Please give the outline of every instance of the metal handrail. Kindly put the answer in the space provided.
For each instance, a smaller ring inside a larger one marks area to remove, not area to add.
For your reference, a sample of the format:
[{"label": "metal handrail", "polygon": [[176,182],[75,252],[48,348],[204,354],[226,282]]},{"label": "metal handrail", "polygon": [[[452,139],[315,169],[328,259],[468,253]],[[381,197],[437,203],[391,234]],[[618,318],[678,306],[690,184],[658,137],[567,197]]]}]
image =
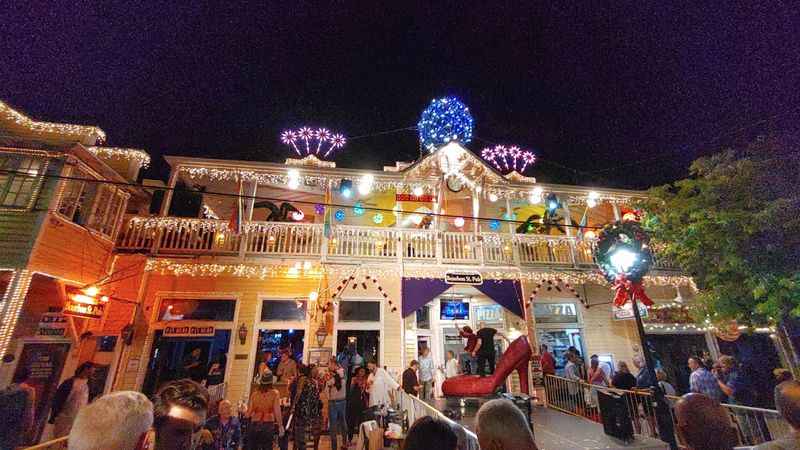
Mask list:
[{"label": "metal handrail", "polygon": [[[595,421],[600,421],[600,411],[595,396],[594,391],[613,392],[623,396],[636,434],[646,435],[658,439],[658,433],[653,396],[649,390],[626,390],[590,384],[582,380],[574,380],[548,374],[545,379],[546,405],[551,408]],[[792,429],[776,410],[728,404],[722,404],[728,413],[732,422],[737,428],[741,445],[754,445],[788,436],[792,433]],[[667,396],[668,400],[673,403],[681,397]],[[677,429],[673,413],[673,429]]]},{"label": "metal handrail", "polygon": [[[421,417],[428,416],[434,417],[446,423],[452,427],[462,430],[467,439],[466,450],[479,450],[477,435],[462,425],[449,418],[435,408],[420,399],[416,396],[411,395],[401,390],[399,391],[398,402],[400,409],[407,412],[409,423],[413,423],[417,419]],[[417,415],[418,409],[422,409],[425,413]]]},{"label": "metal handrail", "polygon": [[24,447],[25,450],[57,450],[66,449],[67,445],[68,437],[63,437],[52,440],[32,446],[28,447]]}]

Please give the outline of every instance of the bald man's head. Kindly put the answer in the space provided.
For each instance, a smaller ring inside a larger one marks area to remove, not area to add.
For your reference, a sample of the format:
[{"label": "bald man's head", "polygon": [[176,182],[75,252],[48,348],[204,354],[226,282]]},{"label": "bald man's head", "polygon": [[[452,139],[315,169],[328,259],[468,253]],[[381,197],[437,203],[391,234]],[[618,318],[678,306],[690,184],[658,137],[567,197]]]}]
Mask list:
[{"label": "bald man's head", "polygon": [[690,450],[730,450],[739,443],[736,430],[733,426],[727,413],[718,402],[705,395],[696,393],[691,393],[683,396],[676,403],[674,409],[678,432]]},{"label": "bald man's head", "polygon": [[496,399],[483,404],[477,414],[477,435],[481,450],[537,450],[532,433],[524,415],[511,401],[503,399]]},{"label": "bald man's head", "polygon": [[780,383],[775,390],[775,404],[782,417],[796,430],[800,430],[800,382],[794,380],[791,380]]}]

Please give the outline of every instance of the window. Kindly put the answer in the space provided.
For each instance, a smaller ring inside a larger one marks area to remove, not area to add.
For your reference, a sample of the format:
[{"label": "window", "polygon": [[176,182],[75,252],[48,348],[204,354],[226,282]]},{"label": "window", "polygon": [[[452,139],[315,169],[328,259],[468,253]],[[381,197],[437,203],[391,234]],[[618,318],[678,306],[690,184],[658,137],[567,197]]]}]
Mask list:
[{"label": "window", "polygon": [[416,311],[416,321],[418,329],[430,329],[430,307],[426,305]]},{"label": "window", "polygon": [[[91,206],[95,196],[97,185],[98,184],[76,179],[72,179],[67,181],[58,209],[59,213],[72,222],[82,225],[86,223],[91,212]],[[74,169],[69,176],[75,178],[79,178],[83,179],[92,178],[86,173],[78,169]]]},{"label": "window", "polygon": [[306,321],[306,311],[307,305],[305,301],[300,302],[300,308],[297,302],[290,300],[262,300],[261,321]]},{"label": "window", "polygon": [[232,321],[234,317],[236,300],[205,299],[201,300],[195,299],[164,299],[161,303],[158,316],[160,321],[194,320],[217,321]]},{"label": "window", "polygon": [[575,303],[534,303],[534,315],[536,323],[578,323],[577,311]]},{"label": "window", "polygon": [[93,179],[91,175],[75,167],[70,175],[73,179],[67,181],[58,209],[59,213],[70,221],[87,227],[109,237],[113,237],[120,215],[124,212],[123,208],[125,204],[126,194],[113,186],[87,181],[80,179]]},{"label": "window", "polygon": [[95,210],[88,225],[89,228],[110,237],[112,236],[121,213],[124,202],[124,194],[116,188],[105,186],[101,186],[95,201]]},{"label": "window", "polygon": [[380,314],[381,302],[377,301],[341,301],[339,304],[339,322],[380,322]]},{"label": "window", "polygon": [[0,206],[14,208],[28,208],[32,203],[34,194],[41,184],[46,163],[44,158],[22,155],[5,154],[0,156],[0,169],[7,172],[0,173]]}]

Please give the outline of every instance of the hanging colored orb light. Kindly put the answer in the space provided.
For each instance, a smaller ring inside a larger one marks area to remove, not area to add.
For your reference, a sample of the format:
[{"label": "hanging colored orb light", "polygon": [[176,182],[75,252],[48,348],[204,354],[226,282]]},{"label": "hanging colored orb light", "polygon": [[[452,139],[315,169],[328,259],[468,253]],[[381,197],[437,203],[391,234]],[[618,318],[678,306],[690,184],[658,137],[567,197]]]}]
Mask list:
[{"label": "hanging colored orb light", "polygon": [[471,142],[474,122],[467,106],[455,97],[443,97],[445,98],[434,99],[423,112],[417,125],[420,141],[423,147],[431,152],[443,145],[456,140],[464,144]]}]

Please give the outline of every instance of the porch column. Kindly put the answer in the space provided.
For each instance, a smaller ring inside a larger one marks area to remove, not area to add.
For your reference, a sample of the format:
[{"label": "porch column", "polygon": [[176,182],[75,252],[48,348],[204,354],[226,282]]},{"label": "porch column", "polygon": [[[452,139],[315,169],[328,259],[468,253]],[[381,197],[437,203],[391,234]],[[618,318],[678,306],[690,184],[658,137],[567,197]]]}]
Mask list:
[{"label": "porch column", "polygon": [[165,217],[169,214],[170,205],[177,182],[180,171],[180,165],[173,168],[170,174],[167,185],[167,188],[164,192],[161,205],[160,216]]}]

